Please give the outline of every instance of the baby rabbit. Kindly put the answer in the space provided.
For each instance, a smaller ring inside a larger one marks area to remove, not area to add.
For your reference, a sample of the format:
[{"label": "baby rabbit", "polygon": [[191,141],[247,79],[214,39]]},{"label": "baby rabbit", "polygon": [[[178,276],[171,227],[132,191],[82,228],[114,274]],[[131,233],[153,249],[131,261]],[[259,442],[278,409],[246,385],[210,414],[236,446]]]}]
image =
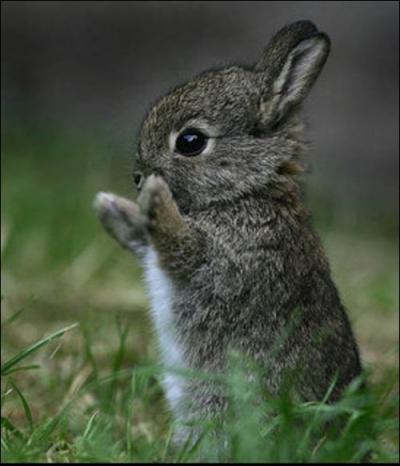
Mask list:
[{"label": "baby rabbit", "polygon": [[[123,246],[138,256],[143,264],[163,361],[168,366],[220,372],[226,367],[228,353],[231,348],[247,354],[266,368],[266,388],[272,393],[277,393],[288,371],[293,371],[294,391],[304,400],[321,400],[335,379],[336,383],[330,397],[331,402],[339,398],[347,384],[362,371],[357,347],[319,239],[312,227],[309,214],[302,202],[300,189],[294,177],[302,171],[300,159],[305,149],[299,117],[300,105],[316,80],[329,54],[331,40],[310,21],[299,21],[284,27],[275,35],[254,67],[232,66],[203,73],[165,96],[151,109],[141,128],[137,153],[135,181],[140,191],[137,203],[109,193],[98,193],[94,205],[105,229]],[[193,416],[208,417],[222,412],[225,405],[224,396],[208,381],[190,380],[169,374],[165,378],[166,396],[178,419],[189,419]],[[299,318],[284,338],[295,314]]]}]

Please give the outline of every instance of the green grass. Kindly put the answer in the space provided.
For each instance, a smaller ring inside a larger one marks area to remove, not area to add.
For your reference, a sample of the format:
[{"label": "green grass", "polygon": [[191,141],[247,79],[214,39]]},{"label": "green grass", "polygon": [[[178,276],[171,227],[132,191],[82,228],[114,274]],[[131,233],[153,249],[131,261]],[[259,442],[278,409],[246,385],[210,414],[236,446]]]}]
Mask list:
[{"label": "green grass", "polygon": [[[207,461],[360,461],[368,449],[373,448],[375,461],[395,461],[398,457],[398,229],[395,209],[372,201],[351,200],[341,203],[315,185],[311,185],[308,200],[331,263],[334,276],[350,316],[369,377],[370,391],[368,395],[352,387],[341,402],[333,406],[317,403],[298,403],[289,394],[278,399],[268,397],[256,383],[250,384],[245,381],[241,364],[234,360],[228,373],[219,380],[229,394],[230,406],[221,435],[221,425],[207,425],[203,438],[177,449],[170,443],[172,423],[159,381],[164,368],[159,366],[140,268],[134,258],[120,249],[104,234],[92,210],[93,195],[100,190],[111,190],[130,197],[131,189],[129,151],[118,141],[90,128],[57,127],[46,121],[28,126],[9,120],[2,134],[2,278],[2,462],[57,461],[188,462],[200,459]],[[62,330],[75,323],[79,324],[65,334]],[[192,378],[200,374],[183,374]]]}]

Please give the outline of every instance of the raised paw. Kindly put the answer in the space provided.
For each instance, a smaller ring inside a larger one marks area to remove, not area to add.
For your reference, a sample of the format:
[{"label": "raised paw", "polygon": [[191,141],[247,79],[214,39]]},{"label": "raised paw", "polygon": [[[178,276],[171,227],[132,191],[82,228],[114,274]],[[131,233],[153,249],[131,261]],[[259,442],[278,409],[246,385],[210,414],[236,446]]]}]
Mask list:
[{"label": "raised paw", "polygon": [[135,250],[136,246],[146,242],[146,219],[142,214],[137,204],[124,198],[111,193],[100,192],[96,196],[94,203],[94,207],[106,231],[125,248],[131,249]]},{"label": "raised paw", "polygon": [[160,176],[150,175],[144,185],[138,201],[142,214],[147,218],[151,227],[155,223],[160,216],[161,210],[166,208],[172,200],[172,196],[169,188],[165,181]]}]

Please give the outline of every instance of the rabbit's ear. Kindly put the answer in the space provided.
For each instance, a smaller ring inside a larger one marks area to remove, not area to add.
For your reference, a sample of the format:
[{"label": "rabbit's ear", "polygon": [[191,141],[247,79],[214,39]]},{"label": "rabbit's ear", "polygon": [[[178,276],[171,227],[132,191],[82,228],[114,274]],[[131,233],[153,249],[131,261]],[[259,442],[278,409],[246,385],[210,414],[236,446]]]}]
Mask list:
[{"label": "rabbit's ear", "polygon": [[289,111],[302,102],[317,78],[327,58],[330,48],[330,41],[327,35],[318,31],[314,24],[309,21],[299,21],[283,28],[273,37],[263,55],[254,68],[260,79],[262,102],[261,107],[262,119],[266,124],[277,124]]}]

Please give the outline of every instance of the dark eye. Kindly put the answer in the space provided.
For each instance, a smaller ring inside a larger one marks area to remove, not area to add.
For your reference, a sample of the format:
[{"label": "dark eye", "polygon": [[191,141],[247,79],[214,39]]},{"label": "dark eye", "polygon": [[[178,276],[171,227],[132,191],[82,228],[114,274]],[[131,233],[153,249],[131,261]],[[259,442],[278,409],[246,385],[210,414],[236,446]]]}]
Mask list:
[{"label": "dark eye", "polygon": [[182,155],[187,156],[194,156],[198,155],[203,152],[207,145],[208,137],[198,130],[194,128],[187,128],[177,137],[175,145],[177,152]]}]

